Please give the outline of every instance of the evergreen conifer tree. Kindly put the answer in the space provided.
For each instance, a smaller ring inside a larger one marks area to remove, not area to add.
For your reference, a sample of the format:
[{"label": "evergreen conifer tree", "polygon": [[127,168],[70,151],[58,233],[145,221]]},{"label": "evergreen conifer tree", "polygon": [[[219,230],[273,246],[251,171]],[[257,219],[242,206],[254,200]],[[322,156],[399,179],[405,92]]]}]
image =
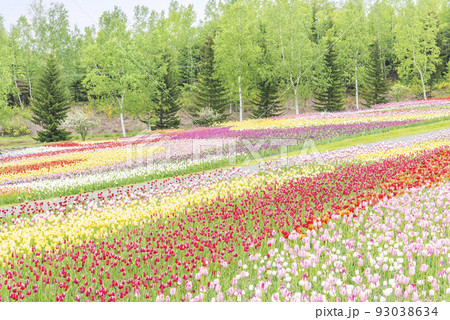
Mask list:
[{"label": "evergreen conifer tree", "polygon": [[158,87],[158,92],[154,99],[154,103],[156,104],[155,112],[157,119],[155,127],[159,129],[179,128],[180,121],[177,114],[181,107],[178,102],[180,91],[176,74],[173,67],[172,58],[167,55],[163,55],[163,63],[165,64],[166,68],[162,83]]},{"label": "evergreen conifer tree", "polygon": [[369,46],[370,54],[368,63],[366,66],[364,77],[365,87],[362,93],[363,98],[366,100],[365,106],[369,107],[376,104],[383,103],[387,103],[386,94],[389,88],[388,87],[388,82],[385,76],[386,72],[383,71],[382,66],[382,61],[379,43],[378,39]]},{"label": "evergreen conifer tree", "polygon": [[325,84],[317,88],[314,95],[315,99],[314,106],[317,111],[325,111],[330,112],[335,111],[339,111],[344,109],[343,93],[344,89],[343,88],[342,71],[337,60],[337,53],[334,48],[331,38],[328,38],[327,43],[327,47],[328,49],[324,56],[324,71],[322,75],[324,78]]},{"label": "evergreen conifer tree", "polygon": [[61,70],[57,60],[54,54],[50,54],[47,60],[45,68],[42,73],[37,82],[34,91],[34,101],[31,109],[33,114],[32,122],[42,127],[44,131],[39,131],[36,140],[44,142],[66,141],[69,137],[71,133],[59,127],[66,119],[69,108],[67,89],[64,82],[61,77]]},{"label": "evergreen conifer tree", "polygon": [[195,122],[201,125],[210,125],[213,123],[206,123],[205,120],[198,116],[202,110],[211,109],[217,116],[214,121],[221,122],[227,119],[226,109],[228,105],[228,100],[226,92],[221,81],[216,76],[214,68],[214,38],[212,34],[210,34],[203,47],[200,54],[201,56],[201,66],[198,77],[198,82],[195,91],[195,98],[196,106],[194,110],[193,115],[196,121]]},{"label": "evergreen conifer tree", "polygon": [[278,85],[277,81],[269,78],[265,79],[261,79],[257,84],[257,89],[258,91],[256,99],[252,103],[258,107],[252,111],[252,118],[256,119],[280,116],[283,112],[282,106],[279,104],[278,97]]},{"label": "evergreen conifer tree", "polygon": [[274,73],[273,71],[274,67],[273,62],[270,58],[267,47],[266,38],[267,34],[264,26],[261,24],[260,28],[262,37],[260,44],[261,52],[260,61],[261,69],[260,67],[259,78],[256,83],[257,91],[256,99],[251,102],[257,107],[257,108],[252,111],[252,115],[251,117],[255,119],[272,117],[281,115],[283,113],[283,109],[278,100],[278,91],[279,87],[278,80],[273,77]]}]

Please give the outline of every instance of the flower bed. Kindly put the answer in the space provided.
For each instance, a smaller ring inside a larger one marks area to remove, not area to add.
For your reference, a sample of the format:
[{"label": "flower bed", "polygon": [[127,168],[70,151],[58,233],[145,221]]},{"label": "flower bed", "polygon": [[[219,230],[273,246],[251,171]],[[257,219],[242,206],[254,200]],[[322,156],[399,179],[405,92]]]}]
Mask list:
[{"label": "flower bed", "polygon": [[365,149],[369,162],[356,152],[350,161],[343,159],[343,150],[330,154],[320,166],[311,162],[305,167],[283,167],[277,162],[265,165],[265,171],[252,174],[238,169],[188,176],[160,190],[125,193],[119,197],[76,203],[74,208],[62,207],[30,218],[21,217],[6,225],[0,233],[0,250],[3,270],[0,276],[2,301],[131,301],[140,300],[163,301],[340,301],[409,301],[428,300],[439,301],[447,298],[446,286],[449,263],[447,255],[450,241],[442,228],[448,223],[449,205],[447,192],[450,175],[450,148],[446,137],[438,137],[426,144],[414,141],[397,147],[386,144],[384,150],[376,150],[381,146]]}]

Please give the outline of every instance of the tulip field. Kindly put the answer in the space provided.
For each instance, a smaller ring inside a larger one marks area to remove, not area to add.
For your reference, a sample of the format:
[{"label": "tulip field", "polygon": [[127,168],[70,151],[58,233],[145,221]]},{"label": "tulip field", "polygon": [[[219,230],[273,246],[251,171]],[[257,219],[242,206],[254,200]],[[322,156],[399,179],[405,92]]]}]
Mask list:
[{"label": "tulip field", "polygon": [[[89,142],[66,142],[5,153],[0,158],[0,236],[0,301],[182,301],[191,302],[252,301],[311,302],[334,301],[450,301],[450,130],[440,130],[397,141],[383,141],[320,153],[301,153],[277,159],[281,151],[298,152],[307,140],[322,145],[351,138],[450,120],[450,100],[431,100],[417,102],[380,105],[362,112],[319,113],[226,123],[214,127],[160,132],[129,139]],[[125,188],[119,193],[110,193],[107,188],[150,182],[142,188]],[[242,164],[256,155],[262,157],[248,166]],[[57,205],[44,207],[42,203],[54,201],[55,196],[59,198]]]},{"label": "tulip field", "polygon": [[95,190],[101,190],[120,185],[136,184],[152,180],[203,171],[241,163],[256,153],[261,157],[280,154],[284,147],[289,151],[303,148],[303,141],[313,141],[316,146],[353,137],[389,131],[397,128],[418,126],[450,119],[450,111],[447,100],[432,100],[424,102],[419,101],[407,106],[403,103],[389,104],[360,112],[343,112],[331,114],[323,114],[317,113],[240,122],[224,123],[221,127],[207,128],[195,128],[188,130],[177,130],[119,140],[88,142],[68,142],[27,149],[0,156],[2,162],[0,168],[0,205],[16,204],[36,199],[40,200]]}]

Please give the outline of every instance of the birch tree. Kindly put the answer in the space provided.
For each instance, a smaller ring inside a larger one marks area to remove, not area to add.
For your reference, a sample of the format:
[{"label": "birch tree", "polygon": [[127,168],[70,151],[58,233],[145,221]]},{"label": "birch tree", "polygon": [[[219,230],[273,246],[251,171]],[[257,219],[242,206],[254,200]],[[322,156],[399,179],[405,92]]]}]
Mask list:
[{"label": "birch tree", "polygon": [[418,76],[419,78],[423,93],[423,98],[427,100],[426,86],[431,74],[435,71],[436,65],[439,61],[439,56],[440,50],[436,43],[436,38],[438,31],[436,14],[432,11],[425,11],[418,5],[414,5],[410,0],[400,14],[397,25],[394,30],[396,38],[394,49],[397,56],[400,62],[399,71],[400,76],[405,78]]},{"label": "birch tree", "polygon": [[225,84],[233,94],[238,96],[239,102],[239,120],[243,121],[244,104],[244,100],[248,95],[251,86],[255,68],[255,63],[259,55],[259,48],[257,42],[258,23],[257,22],[257,6],[255,1],[247,0],[238,0],[233,3],[228,5],[221,18],[219,24],[219,29],[215,43],[217,68],[218,74],[224,80]]},{"label": "birch tree", "polygon": [[131,54],[131,42],[130,33],[126,28],[127,18],[123,11],[117,7],[111,12],[106,12],[101,16],[99,24],[100,30],[96,39],[95,43],[87,48],[84,53],[84,58],[88,67],[85,82],[91,96],[96,95],[101,96],[116,105],[119,110],[121,126],[123,137],[127,137],[124,122],[124,104],[126,96],[136,89],[138,82],[138,72],[135,60]]},{"label": "birch tree", "polygon": [[270,47],[277,51],[276,57],[278,57],[276,71],[283,78],[287,80],[286,86],[289,94],[292,94],[296,114],[299,114],[299,100],[306,98],[312,94],[309,85],[311,74],[311,67],[316,49],[308,34],[312,26],[312,12],[306,3],[298,0],[280,0],[273,4],[269,3],[266,10],[268,27],[266,31],[270,34],[271,42]]},{"label": "birch tree", "polygon": [[51,4],[47,12],[48,20],[47,24],[48,42],[48,47],[50,51],[54,52],[54,53],[62,65],[63,69],[66,74],[70,73],[70,68],[74,67],[75,57],[74,47],[75,43],[72,38],[72,33],[69,21],[69,13],[62,3],[51,3]]},{"label": "birch tree", "polygon": [[18,20],[16,24],[12,26],[10,34],[10,39],[15,61],[17,77],[25,77],[28,88],[28,93],[31,100],[33,99],[32,90],[32,71],[36,66],[37,64],[35,52],[32,50],[33,42],[31,26],[28,22],[26,16],[21,16]]},{"label": "birch tree", "polygon": [[362,63],[368,55],[368,44],[370,43],[368,31],[368,24],[365,12],[364,4],[362,0],[347,0],[344,4],[342,9],[336,13],[334,22],[335,34],[341,38],[336,43],[336,48],[342,60],[344,75],[349,82],[353,82],[355,90],[355,100],[356,108],[359,109],[359,97],[360,75],[363,75]]},{"label": "birch tree", "polygon": [[40,62],[36,67],[39,68],[44,66],[45,58],[48,53],[49,49],[48,44],[49,43],[48,28],[47,12],[43,2],[43,0],[34,0],[31,4],[29,9],[30,19],[32,34],[32,49],[39,58]]}]

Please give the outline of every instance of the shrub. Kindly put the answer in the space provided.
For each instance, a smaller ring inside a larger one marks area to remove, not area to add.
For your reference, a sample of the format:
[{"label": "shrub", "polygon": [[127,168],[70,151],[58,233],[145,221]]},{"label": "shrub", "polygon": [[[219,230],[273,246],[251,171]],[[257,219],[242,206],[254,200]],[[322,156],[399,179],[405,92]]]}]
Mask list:
[{"label": "shrub", "polygon": [[26,124],[26,120],[30,118],[29,110],[6,106],[2,106],[0,109],[0,135],[7,136],[19,136],[29,134],[30,130]]},{"label": "shrub", "polygon": [[409,96],[411,90],[410,89],[410,88],[404,85],[400,84],[396,84],[392,87],[391,92],[390,92],[396,102],[402,101]]},{"label": "shrub", "polygon": [[210,108],[205,108],[200,110],[197,114],[197,118],[196,123],[202,126],[210,126],[221,121],[223,118],[223,114],[219,113],[214,110]]},{"label": "shrub", "polygon": [[99,125],[99,121],[91,119],[92,118],[81,110],[74,110],[69,113],[66,119],[62,125],[66,128],[71,129],[80,134],[83,141],[85,141],[87,136],[88,132]]}]

